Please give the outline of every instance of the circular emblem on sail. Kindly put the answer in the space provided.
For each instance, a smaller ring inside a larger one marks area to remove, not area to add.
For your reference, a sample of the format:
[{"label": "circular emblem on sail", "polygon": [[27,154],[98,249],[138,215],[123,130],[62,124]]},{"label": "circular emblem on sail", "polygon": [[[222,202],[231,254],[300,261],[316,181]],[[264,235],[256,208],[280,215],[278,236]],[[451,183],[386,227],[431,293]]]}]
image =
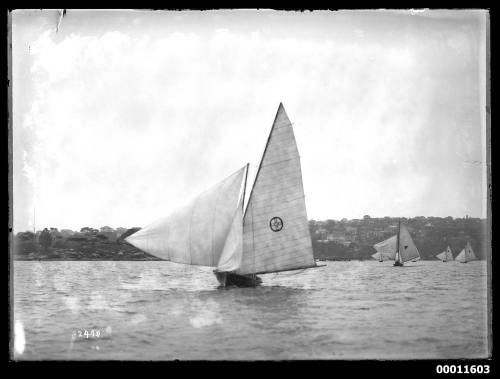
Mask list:
[{"label": "circular emblem on sail", "polygon": [[270,227],[273,232],[277,232],[283,229],[283,222],[281,218],[279,217],[272,217],[269,223]]}]

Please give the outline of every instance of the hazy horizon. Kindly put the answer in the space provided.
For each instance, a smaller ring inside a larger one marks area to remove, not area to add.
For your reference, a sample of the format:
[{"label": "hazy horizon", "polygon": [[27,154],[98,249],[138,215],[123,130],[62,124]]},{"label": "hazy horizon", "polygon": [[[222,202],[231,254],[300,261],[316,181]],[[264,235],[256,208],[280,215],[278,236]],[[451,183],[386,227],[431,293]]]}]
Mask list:
[{"label": "hazy horizon", "polygon": [[372,218],[395,217],[486,217],[486,34],[489,26],[487,11],[339,11],[335,12],[219,11],[166,12],[162,11],[67,11],[56,34],[58,11],[12,11],[13,180],[14,232],[32,230],[34,212],[37,225],[78,230],[84,226],[143,227],[250,162],[252,179],[280,101],[292,123],[300,153],[308,219],[360,219],[369,214]]}]

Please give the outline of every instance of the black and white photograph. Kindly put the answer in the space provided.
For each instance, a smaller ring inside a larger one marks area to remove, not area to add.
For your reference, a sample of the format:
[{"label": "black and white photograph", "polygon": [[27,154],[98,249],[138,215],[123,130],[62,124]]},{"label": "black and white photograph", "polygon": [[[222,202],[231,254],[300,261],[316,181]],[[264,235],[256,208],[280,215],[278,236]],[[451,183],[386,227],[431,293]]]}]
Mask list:
[{"label": "black and white photograph", "polygon": [[13,9],[8,12],[9,136],[9,249],[10,361],[375,361],[442,360],[435,373],[489,373],[490,365],[446,365],[447,360],[485,360],[492,358],[490,70],[490,15],[487,9],[378,9],[314,10],[246,9],[170,10]]}]

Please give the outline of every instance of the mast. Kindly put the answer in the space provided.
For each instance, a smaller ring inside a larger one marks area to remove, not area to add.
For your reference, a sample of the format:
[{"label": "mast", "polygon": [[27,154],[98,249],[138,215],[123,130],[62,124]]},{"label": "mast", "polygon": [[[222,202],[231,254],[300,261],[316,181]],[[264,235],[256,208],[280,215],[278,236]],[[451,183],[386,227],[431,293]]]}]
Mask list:
[{"label": "mast", "polygon": [[284,107],[280,101],[280,104],[278,108],[278,112],[277,112],[270,131],[268,136],[264,150],[256,173],[252,187],[250,192],[249,197],[247,204],[247,208],[244,210],[243,219],[244,219],[248,210],[248,206],[252,197],[253,191],[260,173],[266,152],[268,148],[270,141],[276,122],[277,118],[278,120],[279,110]]},{"label": "mast", "polygon": [[242,211],[244,211],[245,198],[245,194],[246,190],[247,180],[249,168],[249,163],[247,163],[246,167],[244,183],[243,191],[242,202]]},{"label": "mast", "polygon": [[[245,212],[245,196],[247,181],[248,172],[249,168],[249,163],[247,163],[246,168],[245,175],[243,192],[242,203],[242,209],[243,215]],[[256,280],[256,276],[255,273],[252,277],[252,279],[254,282],[254,284]],[[243,217],[241,220],[242,224],[243,222]],[[252,188],[253,190],[253,187]]]},{"label": "mast", "polygon": [[397,237],[396,250],[398,258],[401,263],[403,263],[403,261],[400,252],[400,218],[398,221],[398,230]]},{"label": "mast", "polygon": [[[254,180],[249,196],[246,209],[243,201],[243,216],[242,223],[245,218],[246,214],[248,210],[248,206],[251,205],[250,203],[255,185],[256,185],[259,174],[261,170],[262,165],[271,137],[272,133],[274,129],[275,123],[278,117],[280,107],[283,107],[281,101],[271,128],[271,130],[268,136],[264,150],[261,158],[257,172],[255,176]],[[253,257],[253,266],[255,266],[255,255],[254,242],[252,243]],[[252,275],[252,279],[255,283],[256,278],[256,274],[254,272]],[[246,188],[246,177],[247,173],[245,175],[245,190]],[[252,225],[252,240],[253,238],[253,227]],[[248,162],[247,164],[247,171],[248,173]],[[252,220],[253,218],[253,211],[252,213]]]}]

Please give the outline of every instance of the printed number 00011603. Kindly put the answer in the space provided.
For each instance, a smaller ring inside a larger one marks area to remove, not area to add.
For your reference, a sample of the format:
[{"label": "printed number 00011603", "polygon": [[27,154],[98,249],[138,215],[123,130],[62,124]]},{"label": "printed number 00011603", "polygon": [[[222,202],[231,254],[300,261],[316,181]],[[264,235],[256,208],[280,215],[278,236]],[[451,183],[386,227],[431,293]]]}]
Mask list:
[{"label": "printed number 00011603", "polygon": [[490,374],[490,365],[436,365],[436,372],[439,374]]}]

